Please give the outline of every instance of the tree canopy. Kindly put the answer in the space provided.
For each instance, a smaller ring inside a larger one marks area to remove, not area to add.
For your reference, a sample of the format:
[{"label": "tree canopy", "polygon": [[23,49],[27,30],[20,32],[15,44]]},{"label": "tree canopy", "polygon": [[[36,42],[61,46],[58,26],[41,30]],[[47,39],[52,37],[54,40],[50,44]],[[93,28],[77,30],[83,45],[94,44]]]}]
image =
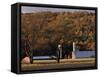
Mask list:
[{"label": "tree canopy", "polygon": [[[47,11],[49,12],[43,12],[31,13],[27,13],[21,14],[21,40],[25,39],[26,37],[29,42],[30,49],[29,47],[29,49],[30,51],[35,50],[50,50],[52,47],[52,45],[56,45],[58,44],[60,39],[63,38],[65,43],[67,44],[69,41],[72,42],[73,42],[73,41],[77,43],[77,45],[79,45],[80,50],[90,50],[95,51],[95,13],[87,12],[51,12]],[[23,44],[22,45],[23,47]]]}]

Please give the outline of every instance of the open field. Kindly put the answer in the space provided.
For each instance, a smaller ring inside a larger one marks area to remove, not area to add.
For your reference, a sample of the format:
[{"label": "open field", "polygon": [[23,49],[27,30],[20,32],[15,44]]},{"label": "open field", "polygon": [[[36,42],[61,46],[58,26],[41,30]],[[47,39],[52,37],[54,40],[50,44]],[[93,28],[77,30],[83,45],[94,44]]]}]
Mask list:
[{"label": "open field", "polygon": [[60,63],[56,63],[58,62],[55,60],[35,60],[34,59],[33,64],[21,64],[21,69],[24,70],[34,70],[47,69],[54,69],[67,68],[71,68],[84,67],[90,67],[95,66],[95,58],[85,58],[83,59],[60,59]]}]

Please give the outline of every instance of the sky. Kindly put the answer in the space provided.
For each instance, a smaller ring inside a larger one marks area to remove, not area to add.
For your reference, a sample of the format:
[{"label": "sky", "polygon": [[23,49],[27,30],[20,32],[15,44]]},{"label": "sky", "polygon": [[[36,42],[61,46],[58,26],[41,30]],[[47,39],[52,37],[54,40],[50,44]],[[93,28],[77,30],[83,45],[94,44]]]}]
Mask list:
[{"label": "sky", "polygon": [[21,9],[21,13],[30,13],[43,12],[51,11],[52,12],[70,12],[83,11],[92,12],[96,12],[93,10],[86,10],[74,9],[66,9],[62,8],[64,9],[60,8],[51,8],[43,7],[39,7],[27,6],[22,6]]}]

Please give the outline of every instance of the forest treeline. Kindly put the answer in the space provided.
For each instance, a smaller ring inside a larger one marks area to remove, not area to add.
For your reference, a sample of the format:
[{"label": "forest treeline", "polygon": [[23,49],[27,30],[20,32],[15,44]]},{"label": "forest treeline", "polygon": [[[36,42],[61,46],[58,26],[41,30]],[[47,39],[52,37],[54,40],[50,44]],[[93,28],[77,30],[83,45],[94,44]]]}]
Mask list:
[{"label": "forest treeline", "polygon": [[77,46],[78,46],[79,50],[90,50],[95,51],[95,13],[93,12],[85,12],[87,11],[79,12],[51,12],[47,11],[49,12],[41,12],[31,13],[27,13],[21,14],[21,35],[22,45],[22,49],[26,48],[24,47],[26,46],[29,51],[33,51],[33,50],[37,51],[42,50],[48,50],[52,48],[58,44],[59,42],[59,40],[63,39],[65,44],[72,43],[72,42],[76,42]]}]

